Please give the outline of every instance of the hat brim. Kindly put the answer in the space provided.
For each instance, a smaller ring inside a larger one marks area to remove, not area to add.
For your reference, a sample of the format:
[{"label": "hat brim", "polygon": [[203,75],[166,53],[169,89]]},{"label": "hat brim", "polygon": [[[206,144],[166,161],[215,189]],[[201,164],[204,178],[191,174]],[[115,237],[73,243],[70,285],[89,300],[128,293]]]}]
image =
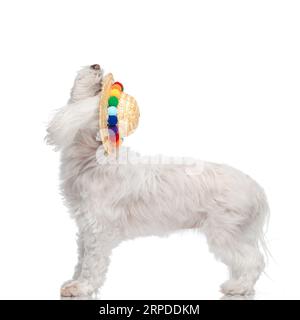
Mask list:
[{"label": "hat brim", "polygon": [[111,142],[109,138],[109,133],[107,123],[108,116],[107,105],[111,87],[114,82],[114,80],[113,76],[110,72],[109,74],[105,75],[103,79],[102,88],[99,103],[99,128],[101,140],[104,148],[105,152],[109,154],[114,152],[115,148],[116,148],[115,144],[111,143]]},{"label": "hat brim", "polygon": [[102,89],[100,94],[99,107],[99,128],[101,140],[103,144],[104,150],[106,154],[110,154],[115,153],[122,142],[122,138],[127,136],[131,134],[135,130],[138,125],[139,117],[139,109],[136,100],[131,96],[124,92],[121,92],[118,105],[118,127],[119,137],[118,146],[109,136],[109,131],[107,122],[108,118],[108,100],[110,96],[112,86],[114,82],[113,74],[109,73],[103,77]]}]

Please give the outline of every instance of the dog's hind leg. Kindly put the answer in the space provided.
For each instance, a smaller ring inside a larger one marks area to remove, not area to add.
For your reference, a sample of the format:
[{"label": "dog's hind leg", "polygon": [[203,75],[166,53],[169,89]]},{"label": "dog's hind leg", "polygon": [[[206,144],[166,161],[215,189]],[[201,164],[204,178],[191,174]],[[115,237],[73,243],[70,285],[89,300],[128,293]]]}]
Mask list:
[{"label": "dog's hind leg", "polygon": [[259,249],[257,235],[253,234],[250,236],[245,230],[241,230],[225,224],[222,225],[211,227],[205,230],[210,251],[228,267],[230,276],[228,281],[225,282],[221,287],[222,292],[227,295],[249,295],[254,293],[254,286],[264,268],[264,258]]},{"label": "dog's hind leg", "polygon": [[231,272],[231,276],[229,280],[224,283],[221,287],[222,292],[227,295],[248,295],[254,293],[254,286],[265,266],[264,261],[263,255],[259,251],[258,247],[241,242],[236,242],[233,244],[234,248],[231,252],[227,252],[227,264]]}]

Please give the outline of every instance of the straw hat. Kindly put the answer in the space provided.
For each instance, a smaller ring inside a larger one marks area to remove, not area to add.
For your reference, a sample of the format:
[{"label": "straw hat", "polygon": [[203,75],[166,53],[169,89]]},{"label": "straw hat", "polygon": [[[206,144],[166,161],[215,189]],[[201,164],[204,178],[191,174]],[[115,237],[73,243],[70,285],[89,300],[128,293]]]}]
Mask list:
[{"label": "straw hat", "polygon": [[136,100],[131,96],[123,92],[123,86],[120,82],[115,82],[112,74],[110,73],[103,77],[103,83],[100,96],[99,109],[99,127],[101,140],[106,154],[112,154],[118,151],[118,149],[122,142],[122,138],[126,137],[132,133],[137,128],[140,114]]}]

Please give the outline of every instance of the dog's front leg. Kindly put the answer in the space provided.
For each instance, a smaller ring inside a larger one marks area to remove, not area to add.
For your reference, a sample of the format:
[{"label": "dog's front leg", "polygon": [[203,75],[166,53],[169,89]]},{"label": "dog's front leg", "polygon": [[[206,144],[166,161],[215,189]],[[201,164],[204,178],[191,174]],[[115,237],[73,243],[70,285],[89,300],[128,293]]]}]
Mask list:
[{"label": "dog's front leg", "polygon": [[81,241],[83,241],[83,256],[80,268],[82,270],[76,269],[75,272],[76,278],[64,284],[61,289],[61,295],[70,297],[83,296],[87,296],[96,292],[104,283],[110,260],[110,255],[113,248],[116,244],[116,232],[108,232],[99,227],[95,221],[87,228],[85,228],[85,231],[81,231]]},{"label": "dog's front leg", "polygon": [[77,240],[78,254],[77,263],[75,267],[74,273],[72,279],[65,282],[62,286],[63,289],[65,287],[75,280],[77,280],[79,277],[81,273],[84,255],[84,246],[83,235],[79,232],[77,236]]},{"label": "dog's front leg", "polygon": [[72,278],[73,280],[77,280],[81,273],[83,260],[84,256],[84,243],[83,236],[80,231],[77,236],[78,257],[77,265],[75,267],[74,273]]}]

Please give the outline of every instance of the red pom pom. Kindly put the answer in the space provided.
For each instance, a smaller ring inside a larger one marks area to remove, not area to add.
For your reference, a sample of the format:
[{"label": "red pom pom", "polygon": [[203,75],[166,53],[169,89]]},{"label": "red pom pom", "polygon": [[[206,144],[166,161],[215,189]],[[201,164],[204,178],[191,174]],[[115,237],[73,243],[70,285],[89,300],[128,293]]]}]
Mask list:
[{"label": "red pom pom", "polygon": [[124,91],[124,87],[123,87],[122,83],[118,82],[114,82],[113,86],[116,85],[120,86],[121,91]]},{"label": "red pom pom", "polygon": [[118,146],[119,140],[119,133],[113,134],[115,133],[113,133],[109,135],[109,138],[111,142],[117,144]]}]

